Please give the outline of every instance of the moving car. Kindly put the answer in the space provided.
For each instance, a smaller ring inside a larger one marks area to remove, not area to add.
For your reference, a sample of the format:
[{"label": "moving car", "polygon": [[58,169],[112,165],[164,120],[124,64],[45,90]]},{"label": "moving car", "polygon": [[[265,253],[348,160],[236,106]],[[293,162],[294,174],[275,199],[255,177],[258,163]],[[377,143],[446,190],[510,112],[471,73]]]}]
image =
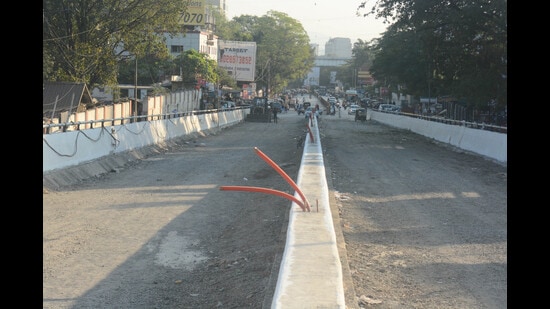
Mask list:
[{"label": "moving car", "polygon": [[273,101],[269,103],[270,107],[277,110],[278,113],[282,112],[282,104],[279,102]]},{"label": "moving car", "polygon": [[350,105],[350,106],[348,110],[348,114],[350,115],[354,115],[356,110],[359,108],[360,108],[360,106],[355,104],[354,104]]}]

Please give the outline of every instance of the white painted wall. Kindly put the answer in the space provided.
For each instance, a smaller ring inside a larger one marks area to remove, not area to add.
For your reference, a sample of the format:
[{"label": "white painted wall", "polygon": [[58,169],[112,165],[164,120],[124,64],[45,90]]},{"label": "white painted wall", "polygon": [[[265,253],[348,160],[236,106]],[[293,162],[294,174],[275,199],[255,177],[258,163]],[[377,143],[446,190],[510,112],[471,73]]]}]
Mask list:
[{"label": "white painted wall", "polygon": [[61,132],[43,135],[43,172],[74,166],[117,153],[124,152],[156,144],[194,133],[212,129],[219,129],[236,124],[244,120],[250,109],[237,109],[213,113],[187,116],[161,120],[144,121],[77,131]]},{"label": "white painted wall", "polygon": [[502,163],[507,163],[507,134],[455,125],[440,123],[402,115],[380,112],[370,109],[367,111],[367,118],[395,127],[412,131],[413,132],[436,140],[495,160]]}]

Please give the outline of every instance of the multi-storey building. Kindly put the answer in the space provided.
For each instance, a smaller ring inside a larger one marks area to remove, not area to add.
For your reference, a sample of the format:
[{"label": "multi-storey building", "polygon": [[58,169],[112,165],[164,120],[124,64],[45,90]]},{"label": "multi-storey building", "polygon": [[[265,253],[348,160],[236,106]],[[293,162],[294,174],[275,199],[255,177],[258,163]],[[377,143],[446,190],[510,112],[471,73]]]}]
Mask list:
[{"label": "multi-storey building", "polygon": [[217,8],[223,11],[224,13],[227,9],[227,0],[206,0],[206,3],[213,6],[211,7],[213,7]]},{"label": "multi-storey building", "polygon": [[340,58],[351,59],[352,55],[352,46],[350,38],[344,38],[339,37],[335,38],[331,38],[325,45],[325,57]]},{"label": "multi-storey building", "polygon": [[169,52],[174,57],[188,50],[193,49],[201,53],[208,55],[210,59],[217,61],[218,55],[217,36],[213,35],[213,31],[215,27],[216,22],[211,10],[218,9],[223,13],[226,9],[226,0],[206,0],[205,2],[204,13],[203,19],[200,23],[185,25],[184,27],[185,31],[175,36],[171,36],[165,32],[164,37]]},{"label": "multi-storey building", "polygon": [[173,37],[166,33],[164,35],[165,41],[169,52],[174,57],[188,50],[193,49],[201,53],[208,55],[210,59],[217,61],[218,55],[218,51],[217,36],[213,35],[211,31],[198,29],[187,30],[187,32],[174,36]]}]

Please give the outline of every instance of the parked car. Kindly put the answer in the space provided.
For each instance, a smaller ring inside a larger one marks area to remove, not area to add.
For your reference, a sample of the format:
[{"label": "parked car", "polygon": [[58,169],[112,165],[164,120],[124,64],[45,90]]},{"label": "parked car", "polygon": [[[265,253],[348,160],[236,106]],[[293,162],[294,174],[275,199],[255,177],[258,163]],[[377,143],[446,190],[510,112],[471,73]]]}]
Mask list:
[{"label": "parked car", "polygon": [[356,110],[359,108],[360,108],[360,106],[356,104],[353,104],[349,106],[348,113],[350,115],[354,115]]},{"label": "parked car", "polygon": [[221,109],[234,109],[236,107],[236,103],[232,101],[223,101],[221,105]]},{"label": "parked car", "polygon": [[398,112],[400,111],[400,107],[395,106],[397,105],[389,104],[381,104],[378,106],[378,110],[381,111],[394,112]]}]

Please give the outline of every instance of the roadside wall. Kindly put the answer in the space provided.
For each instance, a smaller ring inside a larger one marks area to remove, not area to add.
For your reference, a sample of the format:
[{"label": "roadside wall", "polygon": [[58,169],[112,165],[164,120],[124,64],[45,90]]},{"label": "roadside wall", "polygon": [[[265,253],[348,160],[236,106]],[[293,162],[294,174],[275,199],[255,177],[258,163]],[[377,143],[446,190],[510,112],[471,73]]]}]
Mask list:
[{"label": "roadside wall", "polygon": [[375,110],[369,109],[367,115],[367,119],[371,119],[397,128],[409,130],[413,132],[459,148],[478,154],[505,164],[507,163],[507,134],[484,130],[471,128],[464,126],[452,125],[430,121],[420,119],[397,114],[381,112]]},{"label": "roadside wall", "polygon": [[[83,129],[90,129],[94,127],[91,122],[95,121],[99,122],[108,119],[113,119],[107,123],[111,125],[118,125],[131,123],[131,118],[134,114],[134,108],[132,102],[122,102],[92,108],[82,112],[70,113],[66,111],[61,112],[59,118],[43,118],[43,125],[52,124],[66,123],[65,131],[77,131]],[[175,114],[181,114],[200,110],[200,104],[201,90],[184,90],[162,95],[148,96],[144,102],[138,114],[149,116],[145,119],[149,121],[161,118],[159,116],[170,113]],[[44,128],[44,134],[62,132],[62,127],[56,126]]]},{"label": "roadside wall", "polygon": [[[326,181],[322,148],[317,124],[315,120],[312,128],[312,136],[306,135],[302,159],[296,183],[308,199],[312,212],[305,212],[293,202],[290,214],[285,249],[279,271],[276,289],[270,308],[346,308],[342,269],[329,200],[328,186]],[[239,123],[245,119],[250,109],[237,109],[207,114],[194,115],[162,120],[146,121],[101,128],[70,132],[43,135],[43,172],[81,165],[90,165],[85,172],[91,175],[99,170],[108,170],[110,166],[120,166],[120,161],[128,160],[128,156],[118,156],[117,154],[142,151],[148,146],[166,143],[172,139],[219,129]],[[372,120],[411,131],[506,163],[506,134],[444,124],[417,119],[396,114],[391,114],[369,110],[367,117]],[[60,177],[49,179],[45,175],[44,180],[59,183],[71,177],[78,177],[70,169]],[[100,158],[109,158],[103,162],[99,163],[90,162]]]},{"label": "roadside wall", "polygon": [[210,130],[218,130],[243,121],[251,109],[246,108],[194,115],[161,120],[144,121],[98,128],[49,134],[43,134],[43,173],[59,169],[75,166],[107,156],[126,152],[157,144],[166,142],[172,139]]}]

